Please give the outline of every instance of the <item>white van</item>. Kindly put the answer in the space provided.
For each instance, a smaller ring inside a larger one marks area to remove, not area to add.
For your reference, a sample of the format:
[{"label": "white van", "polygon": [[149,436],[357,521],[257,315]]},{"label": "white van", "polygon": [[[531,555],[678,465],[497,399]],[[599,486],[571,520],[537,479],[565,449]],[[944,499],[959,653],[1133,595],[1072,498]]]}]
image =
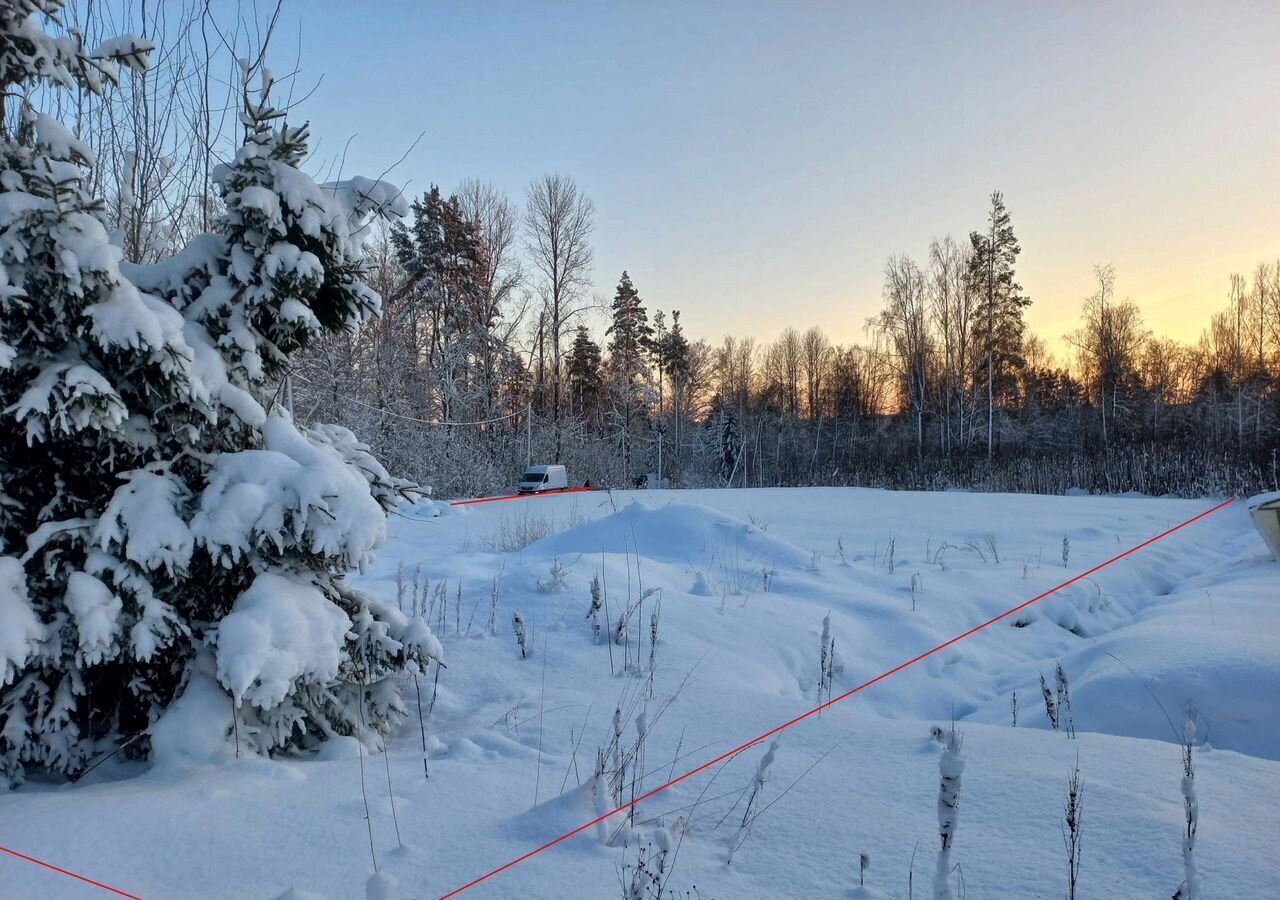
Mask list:
[{"label": "white van", "polygon": [[518,493],[535,493],[568,489],[567,473],[564,465],[539,465],[530,467],[522,476],[518,486]]}]

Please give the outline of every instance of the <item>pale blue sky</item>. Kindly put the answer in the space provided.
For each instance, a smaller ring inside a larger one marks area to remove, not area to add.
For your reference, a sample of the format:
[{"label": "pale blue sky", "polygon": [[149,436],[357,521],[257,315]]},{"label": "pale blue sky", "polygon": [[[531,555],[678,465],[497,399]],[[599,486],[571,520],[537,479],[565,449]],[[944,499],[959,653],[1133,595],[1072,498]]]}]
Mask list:
[{"label": "pale blue sky", "polygon": [[413,192],[478,175],[519,198],[532,177],[554,169],[571,175],[597,204],[595,280],[599,294],[610,295],[621,269],[628,268],[649,307],[680,308],[692,334],[718,339],[726,331],[769,339],[784,326],[820,324],[837,340],[862,339],[862,323],[878,306],[885,257],[904,250],[922,258],[932,237],[981,226],[990,189],[1003,189],[1024,248],[1020,278],[1035,302],[1030,322],[1052,342],[1074,326],[1079,301],[1090,292],[1094,262],[1114,262],[1120,294],[1139,300],[1152,326],[1191,339],[1224,297],[1228,275],[1280,253],[1280,3],[915,4],[799,3],[337,3],[292,1],[281,24],[277,69],[291,61],[300,22],[305,77],[325,77],[301,110],[331,155],[353,134],[345,171],[376,175],[424,131],[424,138],[393,175]]}]

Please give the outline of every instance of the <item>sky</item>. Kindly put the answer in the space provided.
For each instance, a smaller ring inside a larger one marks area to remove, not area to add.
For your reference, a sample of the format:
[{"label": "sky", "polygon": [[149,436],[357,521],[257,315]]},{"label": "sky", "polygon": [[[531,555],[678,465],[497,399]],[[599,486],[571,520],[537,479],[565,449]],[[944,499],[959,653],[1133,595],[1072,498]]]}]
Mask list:
[{"label": "sky", "polygon": [[1154,332],[1193,341],[1226,296],[1229,275],[1280,255],[1280,3],[679,3],[339,3],[287,0],[277,39],[279,69],[291,62],[300,40],[303,79],[321,83],[298,109],[322,141],[317,162],[346,149],[344,171],[377,176],[421,138],[389,176],[417,195],[436,182],[447,191],[469,176],[480,177],[520,200],[533,177],[554,170],[571,176],[596,205],[594,290],[606,300],[626,268],[650,309],[680,309],[688,333],[718,342],[725,333],[771,341],[784,327],[819,325],[837,342],[860,341],[880,304],[885,260],[905,252],[923,261],[931,239],[949,234],[961,239],[983,224],[991,190],[1003,191],[1023,248],[1018,276],[1032,302],[1027,321],[1061,355],[1100,262],[1116,266],[1118,295],[1136,300]]}]

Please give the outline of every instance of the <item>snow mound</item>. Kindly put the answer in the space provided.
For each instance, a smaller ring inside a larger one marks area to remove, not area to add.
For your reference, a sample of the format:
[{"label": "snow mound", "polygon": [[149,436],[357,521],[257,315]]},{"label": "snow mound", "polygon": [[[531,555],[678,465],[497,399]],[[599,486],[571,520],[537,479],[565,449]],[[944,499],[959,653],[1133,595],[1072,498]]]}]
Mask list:
[{"label": "snow mound", "polygon": [[765,564],[808,568],[812,555],[790,543],[774,537],[750,523],[702,505],[676,501],[654,508],[634,501],[617,512],[531,544],[525,551],[546,556],[634,552],[647,559],[669,562],[685,562],[730,557],[742,565],[755,567]]},{"label": "snow mound", "polygon": [[[573,829],[595,816],[592,798],[593,781],[589,780],[578,786],[574,787],[515,816],[507,823],[514,836],[526,839],[537,839],[549,834],[559,834]],[[625,817],[619,814],[618,821],[622,821]]]},{"label": "snow mound", "polygon": [[324,896],[316,893],[295,888],[290,888],[283,893],[277,896],[274,900],[325,900]]},{"label": "snow mound", "polygon": [[697,571],[694,576],[694,581],[688,593],[698,596],[711,596],[713,592],[703,572]]},{"label": "snow mound", "polygon": [[182,767],[226,762],[234,757],[234,748],[227,738],[232,726],[231,711],[226,693],[209,675],[201,673],[193,676],[182,694],[151,728],[152,759],[157,767]]},{"label": "snow mound", "polygon": [[1280,738],[1275,729],[1276,697],[1280,696],[1280,647],[1272,630],[1258,625],[1270,621],[1275,603],[1274,580],[1268,562],[1236,569],[1229,578],[1217,579],[1205,588],[1190,588],[1172,595],[1137,621],[1113,631],[1063,660],[1064,668],[1073,673],[1072,704],[1078,729],[1169,741],[1174,739],[1165,712],[1177,723],[1189,716],[1200,722],[1199,733],[1212,746],[1280,761]]},{"label": "snow mound", "polygon": [[383,870],[371,876],[366,883],[366,900],[396,900],[399,894],[399,889],[398,879]]},{"label": "snow mound", "polygon": [[889,896],[888,894],[876,888],[869,886],[861,886],[853,889],[847,896],[852,900],[888,900]]}]

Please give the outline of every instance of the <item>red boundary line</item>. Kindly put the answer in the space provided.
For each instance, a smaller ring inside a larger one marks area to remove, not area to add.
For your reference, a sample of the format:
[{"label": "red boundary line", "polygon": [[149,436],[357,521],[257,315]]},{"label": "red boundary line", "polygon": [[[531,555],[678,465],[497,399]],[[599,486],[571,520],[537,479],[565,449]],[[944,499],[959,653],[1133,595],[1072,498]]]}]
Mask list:
[{"label": "red boundary line", "polygon": [[590,828],[691,777],[756,745],[792,726],[905,669],[924,659],[1053,594],[1220,510],[1234,502],[1233,497],[1058,585],[980,624],[800,715],[731,750],[716,757],[616,808],[587,822],[568,832],[441,896],[438,900],[447,900]]},{"label": "red boundary line", "polygon": [[0,851],[59,873],[122,897],[129,898],[129,900],[142,900],[142,898],[94,880],[13,850],[0,845]]},{"label": "red boundary line", "polygon": [[508,500],[561,495],[589,491],[593,489],[586,487],[575,487],[542,492],[520,493],[516,494],[450,502],[450,506],[461,506]]}]

